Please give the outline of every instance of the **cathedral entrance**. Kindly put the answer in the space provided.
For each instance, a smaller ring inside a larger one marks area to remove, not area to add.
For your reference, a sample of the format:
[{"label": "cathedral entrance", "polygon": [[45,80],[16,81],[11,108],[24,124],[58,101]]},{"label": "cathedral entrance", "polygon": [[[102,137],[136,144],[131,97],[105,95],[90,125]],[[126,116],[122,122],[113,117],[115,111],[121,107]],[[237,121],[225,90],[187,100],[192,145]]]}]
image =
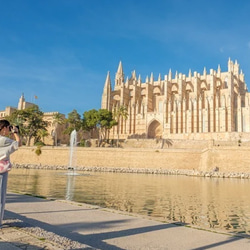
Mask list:
[{"label": "cathedral entrance", "polygon": [[154,120],[153,123],[152,121],[148,128],[148,138],[161,138],[162,136],[162,127],[160,123],[158,121]]}]

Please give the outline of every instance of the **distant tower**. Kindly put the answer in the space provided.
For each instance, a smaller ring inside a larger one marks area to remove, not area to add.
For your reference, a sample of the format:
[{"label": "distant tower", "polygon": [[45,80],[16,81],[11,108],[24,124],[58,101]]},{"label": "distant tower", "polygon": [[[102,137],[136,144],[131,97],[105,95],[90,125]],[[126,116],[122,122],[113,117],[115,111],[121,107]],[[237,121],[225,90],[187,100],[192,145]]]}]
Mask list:
[{"label": "distant tower", "polygon": [[108,71],[107,75],[103,91],[102,98],[101,108],[104,109],[111,110],[111,104],[110,106],[111,96],[111,83],[110,74]]},{"label": "distant tower", "polygon": [[25,100],[23,92],[19,100],[18,105],[18,110],[23,110],[24,108]]}]

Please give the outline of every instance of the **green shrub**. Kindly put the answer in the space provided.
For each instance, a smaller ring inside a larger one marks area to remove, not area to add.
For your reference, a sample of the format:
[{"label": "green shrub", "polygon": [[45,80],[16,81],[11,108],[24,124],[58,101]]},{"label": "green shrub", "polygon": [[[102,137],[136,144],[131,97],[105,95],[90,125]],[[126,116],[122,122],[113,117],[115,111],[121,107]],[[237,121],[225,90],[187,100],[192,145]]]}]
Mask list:
[{"label": "green shrub", "polygon": [[83,139],[81,139],[79,143],[80,148],[81,147],[85,147],[85,142],[87,142]]},{"label": "green shrub", "polygon": [[35,151],[35,152],[37,155],[37,156],[41,155],[42,151],[40,146],[38,146]]}]

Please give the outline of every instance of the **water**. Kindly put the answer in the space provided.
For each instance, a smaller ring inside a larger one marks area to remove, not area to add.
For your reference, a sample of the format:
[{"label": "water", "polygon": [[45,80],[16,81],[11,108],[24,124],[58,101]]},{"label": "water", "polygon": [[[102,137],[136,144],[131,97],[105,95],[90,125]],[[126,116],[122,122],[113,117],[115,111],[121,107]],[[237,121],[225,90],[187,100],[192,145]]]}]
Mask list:
[{"label": "water", "polygon": [[17,191],[51,198],[64,199],[92,204],[138,214],[150,216],[165,221],[172,221],[185,223],[192,226],[211,230],[250,235],[250,201],[249,196],[250,184],[250,180],[232,179],[203,178],[180,176],[134,174],[100,173],[83,172],[78,176],[65,175],[66,171],[40,170],[16,169],[12,169],[9,175],[8,191]]},{"label": "water", "polygon": [[76,130],[73,130],[70,135],[70,147],[69,164],[69,169],[75,169],[76,165],[76,154],[77,138],[77,134]]},{"label": "water", "polygon": [[66,173],[64,174],[68,175],[78,175],[80,174],[76,172],[76,158],[77,142],[77,134],[76,130],[73,130],[70,135],[70,146],[69,163],[68,168],[70,170]]}]

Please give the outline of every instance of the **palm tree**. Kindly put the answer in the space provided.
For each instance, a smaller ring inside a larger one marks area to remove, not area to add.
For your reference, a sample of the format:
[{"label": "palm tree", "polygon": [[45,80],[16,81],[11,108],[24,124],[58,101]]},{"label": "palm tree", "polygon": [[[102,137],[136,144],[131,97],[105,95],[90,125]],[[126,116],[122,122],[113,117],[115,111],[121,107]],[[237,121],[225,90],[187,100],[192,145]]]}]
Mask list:
[{"label": "palm tree", "polygon": [[53,124],[55,128],[52,135],[54,139],[54,145],[57,146],[57,135],[58,125],[59,125],[63,124],[65,119],[64,117],[65,116],[61,114],[57,112],[57,113],[54,114],[53,119]]},{"label": "palm tree", "polygon": [[38,137],[40,137],[41,138],[43,143],[44,143],[45,136],[46,138],[49,134],[47,130],[45,129],[39,129],[37,133]]},{"label": "palm tree", "polygon": [[125,106],[121,106],[117,108],[114,113],[114,116],[117,122],[117,148],[119,145],[119,140],[120,128],[120,124],[121,118],[126,120],[128,117],[128,112],[126,107]]}]

